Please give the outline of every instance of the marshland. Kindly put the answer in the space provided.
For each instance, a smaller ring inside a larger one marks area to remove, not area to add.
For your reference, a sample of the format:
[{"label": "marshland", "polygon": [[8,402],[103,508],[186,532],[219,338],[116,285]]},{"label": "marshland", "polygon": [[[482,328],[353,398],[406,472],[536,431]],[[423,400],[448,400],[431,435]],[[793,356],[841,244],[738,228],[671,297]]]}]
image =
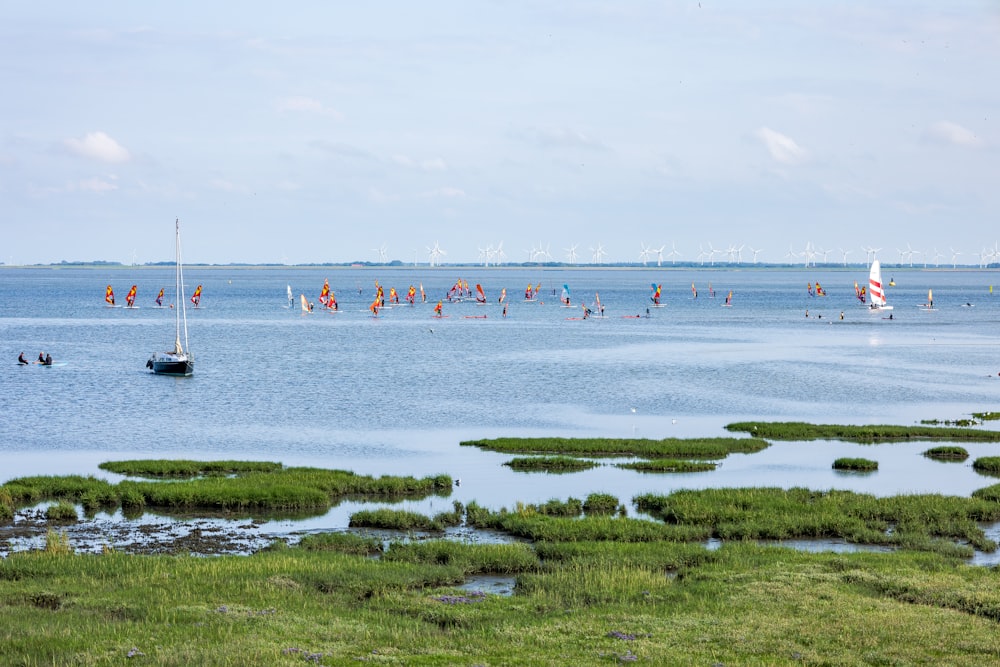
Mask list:
[{"label": "marshland", "polygon": [[[4,607],[0,660],[16,664],[204,663],[574,664],[919,663],[981,664],[998,660],[996,573],[998,529],[995,413],[1000,397],[995,341],[996,306],[984,295],[989,273],[899,270],[890,299],[915,305],[933,282],[938,312],[898,309],[892,323],[851,308],[851,271],[816,270],[830,296],[809,301],[802,271],[475,270],[488,292],[530,281],[600,292],[608,318],[570,322],[556,304],[512,304],[506,319],[467,302],[446,305],[454,317],[430,324],[428,307],[393,309],[375,321],[362,314],[373,280],[441,291],[456,278],[433,270],[213,269],[191,278],[205,284],[202,309],[190,321],[199,374],[180,380],[148,376],[141,364],[162,341],[167,314],[147,308],[128,314],[99,306],[107,281],[139,282],[140,296],[162,280],[161,270],[9,270],[0,286],[0,323],[10,355],[42,345],[67,366],[8,370],[1,395],[0,447],[5,455],[0,488],[0,602]],[[345,312],[304,317],[281,308],[286,284],[318,289],[328,276]],[[664,284],[666,307],[641,320],[618,317],[644,308],[650,278]],[[710,282],[735,294],[733,308],[690,294],[689,284]],[[877,462],[870,473],[835,470],[838,458]],[[44,303],[57,290],[66,308],[55,314]],[[40,406],[59,417],[36,419]]]}]

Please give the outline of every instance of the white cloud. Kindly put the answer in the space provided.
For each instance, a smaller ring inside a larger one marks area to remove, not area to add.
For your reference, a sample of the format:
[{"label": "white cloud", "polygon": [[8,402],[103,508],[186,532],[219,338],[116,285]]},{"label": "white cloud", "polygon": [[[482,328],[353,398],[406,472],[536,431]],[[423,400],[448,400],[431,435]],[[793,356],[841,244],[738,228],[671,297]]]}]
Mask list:
[{"label": "white cloud", "polygon": [[279,100],[277,106],[279,111],[286,112],[296,112],[309,113],[328,116],[338,119],[342,119],[342,114],[336,110],[328,107],[318,100],[310,97],[302,96],[293,96]]},{"label": "white cloud", "polygon": [[75,154],[87,158],[112,163],[119,163],[129,161],[131,156],[128,150],[104,132],[98,131],[89,133],[82,139],[69,139],[64,142],[66,147]]},{"label": "white cloud", "polygon": [[963,146],[979,146],[982,142],[976,134],[970,130],[956,123],[948,121],[941,121],[934,124],[929,128],[928,133],[932,138],[942,141]]},{"label": "white cloud", "polygon": [[761,127],[754,133],[764,144],[773,159],[783,164],[793,165],[803,162],[807,155],[805,150],[789,137],[766,127]]}]

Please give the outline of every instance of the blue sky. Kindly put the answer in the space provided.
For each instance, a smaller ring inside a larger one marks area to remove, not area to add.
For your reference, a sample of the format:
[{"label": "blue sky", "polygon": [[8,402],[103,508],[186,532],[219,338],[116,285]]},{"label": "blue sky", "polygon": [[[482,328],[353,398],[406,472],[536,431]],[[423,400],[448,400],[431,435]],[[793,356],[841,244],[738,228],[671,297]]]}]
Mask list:
[{"label": "blue sky", "polygon": [[0,0],[0,214],[3,220],[1,262],[28,263],[70,260],[159,261],[172,259],[172,221],[181,218],[187,262],[334,262],[388,259],[428,262],[428,249],[438,242],[444,262],[476,262],[482,249],[502,244],[507,261],[524,261],[540,247],[558,262],[576,245],[577,261],[591,261],[599,244],[605,261],[637,261],[643,247],[664,248],[663,260],[694,261],[707,250],[744,246],[743,261],[800,261],[788,251],[827,250],[829,260],[864,261],[863,247],[877,247],[883,261],[899,261],[899,250],[917,249],[913,262],[978,263],[981,251],[1000,240],[1000,84],[1000,2],[686,2],[640,1],[289,3],[28,3]]}]

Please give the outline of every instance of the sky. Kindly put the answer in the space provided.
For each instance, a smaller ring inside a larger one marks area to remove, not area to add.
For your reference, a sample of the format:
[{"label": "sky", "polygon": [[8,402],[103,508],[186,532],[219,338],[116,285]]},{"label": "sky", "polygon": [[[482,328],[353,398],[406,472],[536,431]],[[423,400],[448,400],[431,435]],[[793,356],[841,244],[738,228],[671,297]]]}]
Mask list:
[{"label": "sky", "polygon": [[883,261],[977,264],[1000,239],[1000,1],[772,2],[633,0],[301,2],[33,3],[0,0],[0,262],[18,264],[97,260],[144,263],[173,260],[173,221],[180,218],[186,263],[312,263],[392,260],[427,263],[436,244],[438,263],[483,262],[486,250],[502,247],[504,262],[565,261],[610,262],[659,261],[718,261],[801,262],[807,249],[817,260],[863,262],[872,247]]}]

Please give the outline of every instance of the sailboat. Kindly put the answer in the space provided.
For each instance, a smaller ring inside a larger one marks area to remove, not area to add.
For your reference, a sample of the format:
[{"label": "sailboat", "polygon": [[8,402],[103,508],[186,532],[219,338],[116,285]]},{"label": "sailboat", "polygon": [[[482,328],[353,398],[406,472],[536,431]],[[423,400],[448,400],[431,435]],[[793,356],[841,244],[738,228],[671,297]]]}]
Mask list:
[{"label": "sailboat", "polygon": [[871,265],[869,278],[870,310],[891,310],[893,306],[887,305],[882,280],[880,262],[876,258]]},{"label": "sailboat", "polygon": [[[175,267],[175,293],[180,304],[180,308],[175,310],[175,341],[173,350],[162,352],[155,352],[145,365],[155,374],[179,376],[189,376],[193,374],[194,361],[189,349],[186,316],[186,306],[184,301],[183,276],[179,224],[179,218],[175,222],[175,250],[176,254]],[[181,333],[182,319],[183,321],[184,345],[181,344]]]}]

